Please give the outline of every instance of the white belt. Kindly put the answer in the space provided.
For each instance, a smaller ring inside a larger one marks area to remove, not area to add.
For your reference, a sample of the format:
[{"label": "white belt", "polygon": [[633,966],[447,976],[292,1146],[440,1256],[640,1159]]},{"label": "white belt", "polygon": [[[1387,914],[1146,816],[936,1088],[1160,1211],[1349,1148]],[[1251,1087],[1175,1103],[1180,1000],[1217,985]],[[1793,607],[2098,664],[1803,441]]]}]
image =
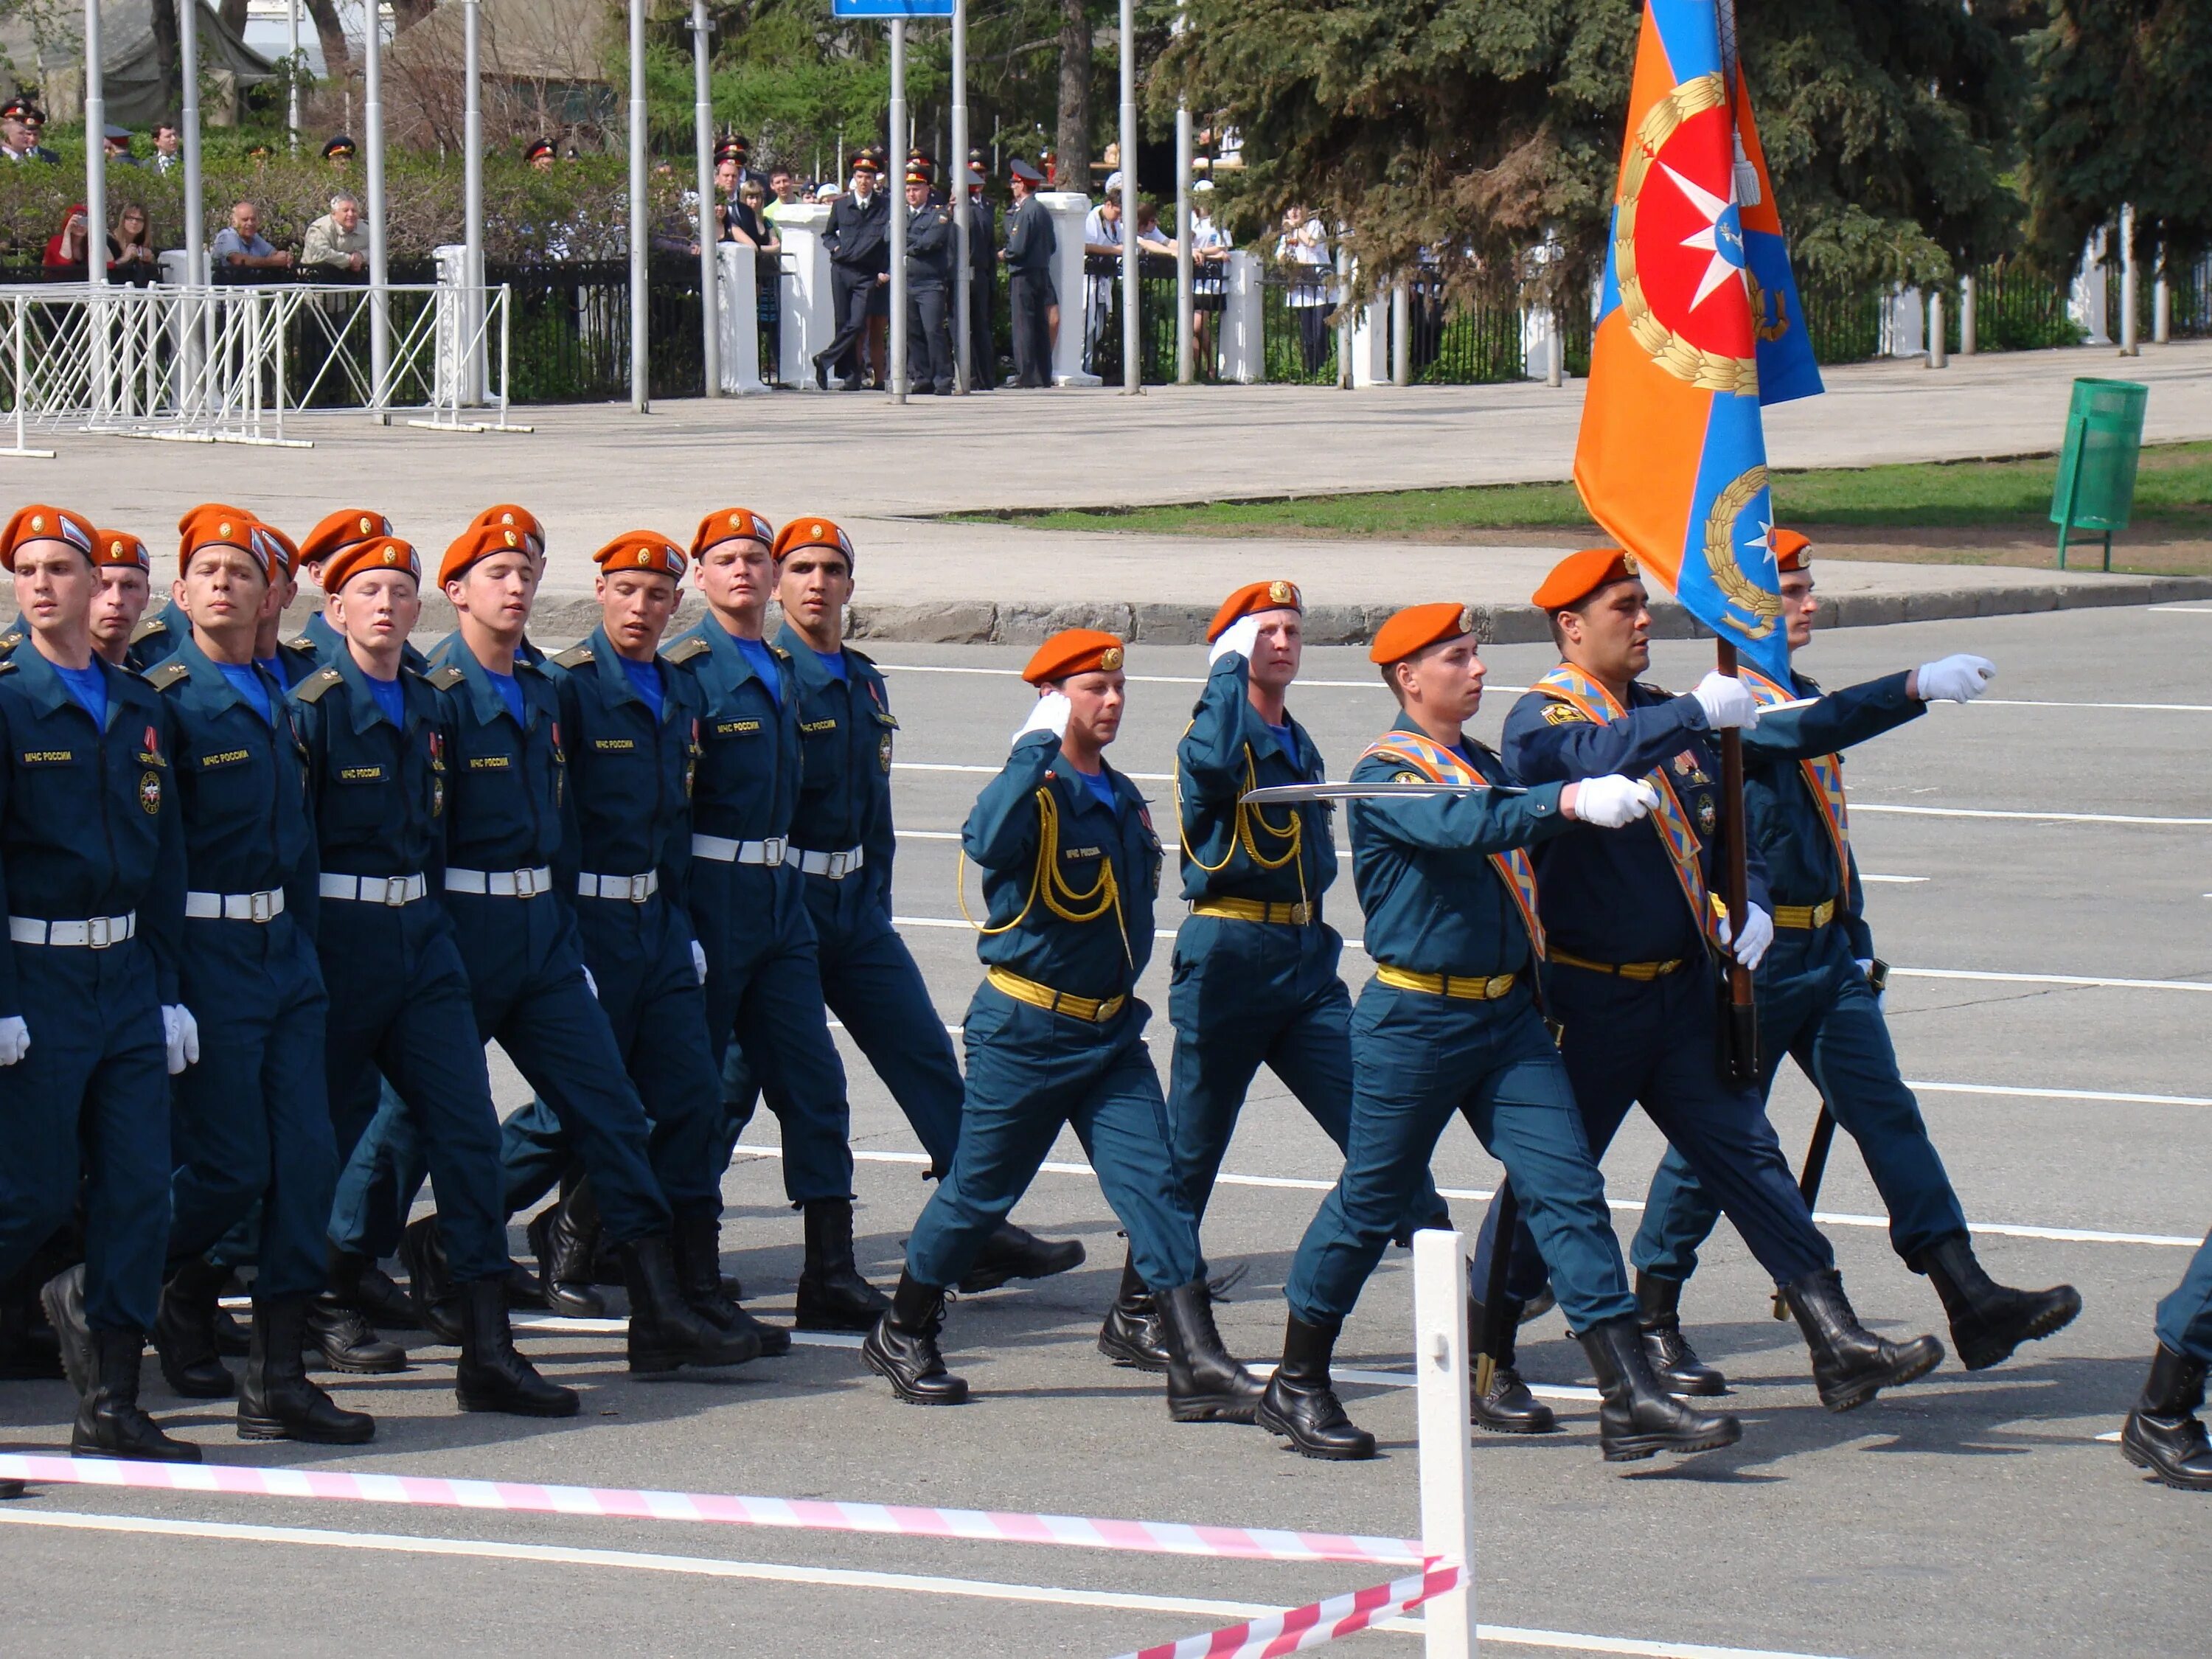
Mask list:
[{"label": "white belt", "polygon": [[797,853],[797,860],[801,870],[806,874],[824,876],[834,881],[842,879],[863,866],[865,848],[854,847],[851,848],[829,852],[801,850]]},{"label": "white belt", "polygon": [[580,874],[578,892],[581,897],[625,901],[633,904],[644,904],[659,890],[659,880],[657,870],[634,876],[601,875],[586,872]]},{"label": "white belt", "polygon": [[694,856],[720,862],[777,866],[785,862],[788,844],[785,836],[753,841],[740,841],[696,833],[692,836],[691,849]]},{"label": "white belt", "polygon": [[137,916],[134,911],[120,916],[96,917],[83,921],[48,921],[10,915],[8,929],[12,941],[20,944],[105,949],[135,936]]},{"label": "white belt", "polygon": [[285,908],[285,894],[280,890],[237,894],[191,891],[185,893],[185,915],[189,919],[242,921],[266,925]]},{"label": "white belt", "polygon": [[319,892],[322,898],[382,904],[396,908],[421,900],[427,896],[427,878],[422,873],[386,877],[343,875],[325,872],[319,877]]},{"label": "white belt", "polygon": [[445,874],[444,886],[447,892],[529,899],[550,891],[552,873],[550,866],[533,868],[495,872],[449,868]]}]

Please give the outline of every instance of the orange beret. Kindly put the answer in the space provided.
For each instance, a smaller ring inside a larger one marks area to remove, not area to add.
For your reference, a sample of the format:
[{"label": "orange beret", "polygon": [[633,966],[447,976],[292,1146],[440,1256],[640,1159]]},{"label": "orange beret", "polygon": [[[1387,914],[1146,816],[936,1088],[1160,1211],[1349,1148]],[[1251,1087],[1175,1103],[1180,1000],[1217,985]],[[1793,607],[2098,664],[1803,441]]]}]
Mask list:
[{"label": "orange beret", "polygon": [[702,519],[690,544],[690,554],[696,561],[711,546],[723,540],[740,538],[751,539],[772,547],[776,538],[774,528],[763,517],[746,507],[717,509]]},{"label": "orange beret", "polygon": [[0,531],[0,563],[12,572],[17,550],[27,542],[42,539],[60,539],[80,550],[90,562],[98,562],[94,551],[99,534],[88,520],[77,514],[48,505],[36,504],[20,508]]},{"label": "orange beret", "polygon": [[1809,550],[1812,544],[1808,538],[1794,530],[1775,526],[1770,532],[1770,544],[1776,556],[1778,571],[1801,572],[1809,569],[1811,562]]},{"label": "orange beret", "polygon": [[258,524],[257,528],[273,545],[276,552],[278,567],[288,575],[295,574],[300,562],[299,547],[285,533],[264,521]]},{"label": "orange beret", "polygon": [[118,530],[103,529],[95,532],[94,562],[99,566],[135,568],[150,574],[151,562],[150,553],[143,540],[130,532]]},{"label": "orange beret", "polygon": [[306,563],[320,565],[355,544],[379,538],[390,538],[396,533],[387,515],[366,508],[342,508],[327,515],[313,526],[300,544],[299,556]]},{"label": "orange beret", "polygon": [[438,572],[441,586],[461,577],[476,562],[506,551],[530,552],[525,540],[526,527],[519,526],[471,525],[447,547]]},{"label": "orange beret", "polygon": [[419,584],[422,572],[420,555],[410,542],[389,536],[379,536],[350,543],[323,562],[319,576],[325,593],[337,593],[352,576],[376,570],[404,570]]},{"label": "orange beret", "polygon": [[853,544],[848,536],[835,523],[826,519],[802,517],[787,523],[775,535],[772,550],[775,558],[779,563],[792,552],[816,546],[842,552],[850,570],[854,561]]},{"label": "orange beret", "polygon": [[1369,653],[1370,661],[1382,665],[1400,661],[1431,645],[1474,633],[1478,618],[1473,608],[1461,603],[1446,601],[1414,605],[1396,612],[1377,629]]},{"label": "orange beret", "polygon": [[1123,666],[1124,642],[1112,633],[1087,629],[1074,629],[1060,631],[1048,638],[1038,648],[1023,671],[1023,678],[1033,686],[1057,681],[1081,673],[1116,670]]},{"label": "orange beret", "polygon": [[1290,609],[1304,611],[1302,596],[1297,586],[1287,580],[1277,580],[1248,584],[1231,593],[1217,611],[1209,624],[1206,636],[1209,644],[1217,640],[1227,629],[1247,615],[1270,610]]},{"label": "orange beret", "polygon": [[188,566],[196,552],[212,547],[229,546],[248,553],[255,559],[265,580],[270,580],[282,554],[253,517],[232,506],[207,502],[187,512],[179,521],[179,568]]},{"label": "orange beret", "polygon": [[599,550],[592,556],[605,574],[612,574],[618,569],[646,570],[680,578],[687,564],[684,551],[659,532],[643,529],[626,532]]},{"label": "orange beret", "polygon": [[1554,567],[1532,597],[1532,603],[1549,613],[1573,607],[1604,586],[1616,581],[1640,578],[1640,568],[1634,556],[1619,549],[1601,548],[1576,551]]},{"label": "orange beret", "polygon": [[526,508],[512,503],[501,503],[488,507],[477,514],[471,522],[470,529],[487,527],[516,529],[536,540],[541,552],[547,544],[547,538],[541,522]]}]

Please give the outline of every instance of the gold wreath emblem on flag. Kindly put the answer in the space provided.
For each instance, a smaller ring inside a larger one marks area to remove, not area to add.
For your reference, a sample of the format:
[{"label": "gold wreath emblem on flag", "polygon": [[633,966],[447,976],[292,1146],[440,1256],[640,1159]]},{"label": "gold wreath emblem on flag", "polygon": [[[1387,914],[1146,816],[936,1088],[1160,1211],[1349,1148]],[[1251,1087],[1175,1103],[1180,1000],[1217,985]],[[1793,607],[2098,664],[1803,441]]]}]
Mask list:
[{"label": "gold wreath emblem on flag", "polygon": [[1742,626],[1747,639],[1764,639],[1772,633],[1781,612],[1781,598],[1753,583],[1737,562],[1733,538],[1736,520],[1768,483],[1767,467],[1759,465],[1739,475],[1716,495],[1705,520],[1704,556],[1713,582],[1730,604],[1753,619]]}]

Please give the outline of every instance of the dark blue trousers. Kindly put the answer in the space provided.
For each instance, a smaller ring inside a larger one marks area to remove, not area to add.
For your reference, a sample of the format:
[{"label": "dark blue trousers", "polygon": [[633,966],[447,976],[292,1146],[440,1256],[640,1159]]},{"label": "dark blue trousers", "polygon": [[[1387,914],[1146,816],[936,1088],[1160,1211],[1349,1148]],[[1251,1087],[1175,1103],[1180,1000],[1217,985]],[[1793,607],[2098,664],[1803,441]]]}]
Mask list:
[{"label": "dark blue trousers", "polygon": [[96,1330],[149,1332],[155,1318],[170,1225],[170,1091],[155,978],[147,947],[136,939],[105,949],[13,945],[21,1010],[32,1041],[23,1059],[0,1070],[0,1125],[4,1125],[4,1152],[0,1154],[0,1282],[14,1276],[75,1213],[82,1177],[86,1177],[86,1308],[88,1324]]},{"label": "dark blue trousers", "polygon": [[1113,1019],[1097,1024],[1014,1001],[986,983],[974,994],[964,1023],[967,1093],[961,1131],[950,1171],[939,1183],[908,1238],[906,1267],[920,1282],[940,1287],[957,1284],[1033,1180],[1064,1123],[1073,1127],[1114,1212],[1122,1224],[1138,1273],[1154,1291],[1169,1291],[1200,1276],[1196,1224],[1181,1194],[1174,1169],[1164,1098],[1141,1035],[1150,1011],[1134,998]]},{"label": "dark blue trousers", "polygon": [[1476,1002],[1400,989],[1370,980],[1351,1023],[1355,1083],[1345,1168],[1304,1236],[1285,1288],[1291,1311],[1309,1323],[1334,1324],[1348,1316],[1391,1237],[1404,1223],[1408,1195],[1422,1189],[1438,1138],[1453,1115],[1463,1115],[1486,1149],[1504,1164],[1569,1325],[1577,1331],[1636,1311],[1598,1170],[1561,1060],[1526,988],[1495,1002]]},{"label": "dark blue trousers", "polygon": [[[1757,976],[1762,1100],[1768,1095],[1784,1055],[1790,1055],[1828,1103],[1836,1121],[1856,1140],[1890,1216],[1892,1245],[1905,1260],[1948,1236],[1967,1231],[1966,1218],[1911,1091],[1904,1085],[1883,1016],[1838,927],[1817,930],[1781,930]],[[1697,1267],[1697,1253],[1721,1213],[1680,1152],[1670,1146],[1652,1182],[1644,1219],[1631,1255],[1638,1269],[1674,1280],[1688,1279]]]},{"label": "dark blue trousers", "polygon": [[341,1250],[376,1260],[394,1253],[415,1198],[429,1173],[406,1107],[385,1078],[373,1071],[367,1074],[364,1097],[368,1109],[333,1108],[334,1119],[368,1124],[341,1169],[334,1196],[329,1233],[331,1243]]},{"label": "dark blue trousers", "polygon": [[[1632,1104],[1639,1104],[1691,1165],[1778,1285],[1833,1266],[1832,1251],[1813,1222],[1756,1091],[1729,1088],[1719,1073],[1717,980],[1703,963],[1693,963],[1673,974],[1642,982],[1561,965],[1547,972],[1547,1012],[1564,1025],[1560,1048],[1592,1153],[1601,1160]],[[1545,1266],[1524,1218],[1510,1267],[1508,1288],[1518,1300],[1534,1297],[1544,1283]],[[1496,1218],[1494,1200],[1478,1242],[1474,1284],[1486,1284]]]},{"label": "dark blue trousers", "polygon": [[2156,1324],[2157,1337],[2169,1350],[2212,1364],[2212,1233],[2195,1254],[2179,1286],[2158,1304]]}]

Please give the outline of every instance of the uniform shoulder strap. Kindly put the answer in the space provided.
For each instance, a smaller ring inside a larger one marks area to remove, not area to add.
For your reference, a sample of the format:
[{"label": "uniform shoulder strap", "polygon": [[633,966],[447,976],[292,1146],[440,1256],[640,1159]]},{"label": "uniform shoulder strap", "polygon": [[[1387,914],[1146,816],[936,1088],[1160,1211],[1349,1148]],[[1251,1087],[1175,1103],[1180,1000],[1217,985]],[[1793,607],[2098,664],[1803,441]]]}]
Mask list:
[{"label": "uniform shoulder strap", "polygon": [[299,700],[311,704],[316,702],[333,687],[341,683],[343,677],[337,668],[325,666],[308,678],[294,689],[294,694]]},{"label": "uniform shoulder strap", "polygon": [[157,615],[144,619],[135,628],[131,636],[130,642],[134,644],[144,640],[167,632],[167,623]]},{"label": "uniform shoulder strap", "polygon": [[593,661],[593,653],[588,642],[581,642],[550,658],[552,662],[562,668],[572,670],[588,665]]},{"label": "uniform shoulder strap", "polygon": [[316,642],[310,635],[304,632],[287,642],[291,648],[312,653],[318,649]]},{"label": "uniform shoulder strap", "polygon": [[190,665],[173,655],[146,672],[143,678],[157,690],[165,691],[190,677]]},{"label": "uniform shoulder strap", "polygon": [[457,665],[450,664],[433,670],[425,677],[432,687],[440,690],[449,690],[461,684],[465,678],[464,672]]},{"label": "uniform shoulder strap", "polygon": [[12,657],[0,660],[0,677],[16,672],[18,665]]},{"label": "uniform shoulder strap", "polygon": [[711,648],[708,641],[695,634],[678,641],[662,653],[667,661],[677,664],[687,663],[708,652]]}]

